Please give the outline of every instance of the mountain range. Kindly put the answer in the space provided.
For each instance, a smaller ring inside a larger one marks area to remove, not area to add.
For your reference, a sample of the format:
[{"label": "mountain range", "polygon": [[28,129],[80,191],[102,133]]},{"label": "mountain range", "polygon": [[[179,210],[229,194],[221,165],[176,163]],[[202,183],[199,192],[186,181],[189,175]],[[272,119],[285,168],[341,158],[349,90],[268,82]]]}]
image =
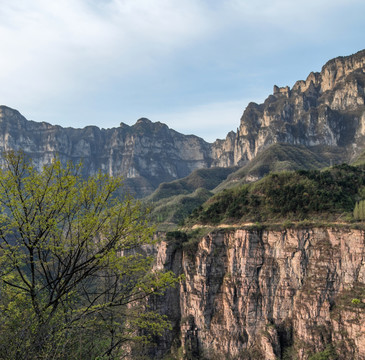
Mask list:
[{"label": "mountain range", "polygon": [[[123,175],[127,188],[139,198],[152,193],[162,183],[186,177],[195,170],[221,167],[226,168],[247,166],[256,159],[274,144],[286,144],[296,148],[295,152],[307,152],[313,160],[304,164],[293,152],[290,167],[320,167],[338,162],[348,162],[360,155],[365,145],[365,49],[353,55],[336,58],[327,62],[319,73],[310,73],[305,81],[297,81],[292,88],[274,86],[273,94],[269,95],[263,104],[250,103],[243,113],[238,129],[227,134],[225,138],[209,143],[194,135],[183,135],[158,122],[154,123],[143,117],[130,127],[122,122],[118,128],[103,129],[93,126],[89,126],[82,129],[63,127],[42,122],[28,121],[18,111],[5,106],[0,106],[0,151],[21,150],[30,156],[38,167],[48,162],[57,154],[63,163],[69,160],[83,163],[84,175],[91,175],[100,170],[113,176]],[[257,164],[243,176],[249,181],[259,178],[272,169],[287,168],[287,159],[278,158],[261,167]]]},{"label": "mountain range", "polygon": [[[177,287],[168,289],[164,295],[148,298],[148,306],[169,318],[172,329],[158,338],[154,347],[137,348],[130,359],[145,358],[170,360],[259,359],[272,360],[365,359],[365,227],[353,215],[353,207],[359,202],[365,202],[365,87],[365,49],[351,56],[339,57],[327,62],[319,73],[310,73],[306,80],[297,81],[292,88],[276,86],[263,104],[250,103],[244,111],[237,131],[228,133],[224,139],[209,143],[196,136],[180,134],[161,123],[142,118],[131,126],[121,123],[118,128],[106,129],[90,126],[81,129],[67,128],[27,120],[18,111],[5,106],[0,106],[0,151],[21,150],[40,168],[57,156],[63,161],[83,162],[83,176],[93,175],[100,170],[112,176],[123,176],[128,190],[152,204],[152,219],[168,227],[172,223],[175,231],[155,234],[163,240],[146,251],[155,255],[155,268],[169,270],[183,277]],[[184,226],[177,229],[175,225],[185,219]]]}]

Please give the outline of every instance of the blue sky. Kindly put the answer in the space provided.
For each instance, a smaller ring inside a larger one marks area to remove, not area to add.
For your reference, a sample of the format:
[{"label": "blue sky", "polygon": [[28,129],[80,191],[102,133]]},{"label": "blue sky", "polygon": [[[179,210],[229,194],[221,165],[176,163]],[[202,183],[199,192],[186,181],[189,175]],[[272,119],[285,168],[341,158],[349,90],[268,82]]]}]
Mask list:
[{"label": "blue sky", "polygon": [[352,54],[365,48],[365,0],[355,0],[143,0],[0,0],[0,103],[17,109],[28,119],[75,127],[94,125],[105,128],[117,127],[121,121],[132,126],[139,117],[146,117],[153,121],[161,121],[179,132],[198,135],[209,141],[225,137],[230,130],[236,130],[245,107],[251,101],[261,103],[272,91],[273,85],[292,86],[296,80],[305,79],[311,71],[319,71],[326,61],[336,56]]}]

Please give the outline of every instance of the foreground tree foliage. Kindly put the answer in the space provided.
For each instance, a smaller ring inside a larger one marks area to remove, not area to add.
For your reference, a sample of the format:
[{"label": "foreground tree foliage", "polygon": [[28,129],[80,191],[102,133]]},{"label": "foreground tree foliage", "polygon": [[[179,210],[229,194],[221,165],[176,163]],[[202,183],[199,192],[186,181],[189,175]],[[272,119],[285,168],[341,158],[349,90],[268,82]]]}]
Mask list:
[{"label": "foreground tree foliage", "polygon": [[9,153],[4,156],[5,164],[0,175],[0,359],[120,359],[126,352],[130,342],[147,341],[168,327],[166,319],[144,307],[143,299],[152,294],[159,294],[178,280],[172,274],[151,271],[152,258],[143,254],[140,246],[151,243],[152,231],[139,205],[128,198],[120,199],[120,180],[99,174],[84,181],[79,175],[80,167],[69,164],[65,169],[57,160],[38,172],[32,163],[19,154]]}]

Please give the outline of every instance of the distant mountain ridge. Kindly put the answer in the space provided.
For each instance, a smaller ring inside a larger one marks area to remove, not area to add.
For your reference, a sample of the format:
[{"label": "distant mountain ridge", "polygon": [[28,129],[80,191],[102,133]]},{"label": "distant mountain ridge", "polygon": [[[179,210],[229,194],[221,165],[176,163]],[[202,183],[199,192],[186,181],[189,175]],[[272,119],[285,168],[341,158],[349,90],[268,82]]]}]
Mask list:
[{"label": "distant mountain ridge", "polygon": [[144,118],[139,119],[132,127],[122,123],[119,128],[101,129],[95,126],[89,126],[82,129],[64,128],[46,123],[40,123],[26,120],[19,112],[5,106],[0,106],[0,151],[15,150],[21,150],[31,157],[39,168],[50,161],[57,153],[63,163],[69,160],[76,162],[83,161],[83,170],[85,175],[92,175],[100,170],[113,176],[124,176],[127,188],[139,197],[149,194],[162,182],[170,181],[186,176],[196,169],[201,168],[209,168],[212,162],[210,145],[202,139],[193,135],[183,135],[158,122],[154,123]]},{"label": "distant mountain ridge", "polygon": [[144,117],[131,126],[122,123],[119,127],[110,129],[100,129],[94,126],[89,126],[82,129],[67,128],[27,120],[17,111],[5,106],[0,106],[0,151],[12,150],[22,150],[31,157],[39,167],[48,162],[57,154],[62,161],[83,161],[85,175],[91,175],[100,170],[113,176],[122,175],[129,190],[139,197],[148,195],[162,183],[185,177],[195,170],[204,168],[242,166],[247,164],[263,151],[273,144],[287,144],[311,148],[326,147],[327,154],[319,163],[328,162],[332,150],[341,161],[349,161],[360,154],[365,147],[365,49],[353,55],[336,58],[327,62],[319,73],[311,73],[305,81],[297,81],[292,88],[274,86],[273,94],[268,97],[263,104],[250,103],[244,111],[237,133],[232,131],[224,139],[209,143],[194,135],[182,135],[159,122],[153,123]]}]

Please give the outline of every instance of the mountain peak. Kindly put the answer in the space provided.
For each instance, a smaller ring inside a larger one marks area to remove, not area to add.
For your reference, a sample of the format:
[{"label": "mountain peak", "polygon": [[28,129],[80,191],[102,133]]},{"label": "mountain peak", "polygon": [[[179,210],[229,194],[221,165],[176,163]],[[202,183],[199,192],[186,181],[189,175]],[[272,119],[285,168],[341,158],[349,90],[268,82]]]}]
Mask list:
[{"label": "mountain peak", "polygon": [[359,154],[365,147],[365,49],[351,56],[338,58],[328,61],[320,73],[310,73],[306,80],[299,81],[291,88],[274,86],[273,92],[263,104],[250,103],[245,110],[237,133],[231,132],[223,139],[210,144],[195,136],[180,134],[162,123],[152,121],[145,117],[139,119],[131,126],[121,123],[119,128],[101,130],[95,127],[87,127],[83,129],[64,128],[48,124],[28,121],[17,111],[5,106],[0,106],[0,151],[12,149],[20,149],[31,155],[39,168],[49,161],[50,153],[60,153],[64,160],[83,161],[85,174],[90,176],[100,169],[114,176],[123,175],[140,196],[152,191],[163,181],[170,181],[187,175],[197,168],[227,167],[245,164],[272,144],[281,143],[310,147],[317,146],[340,147],[345,160]]},{"label": "mountain peak", "polygon": [[153,122],[147,118],[143,117],[139,119],[138,119],[136,123],[137,124],[150,124]]}]

